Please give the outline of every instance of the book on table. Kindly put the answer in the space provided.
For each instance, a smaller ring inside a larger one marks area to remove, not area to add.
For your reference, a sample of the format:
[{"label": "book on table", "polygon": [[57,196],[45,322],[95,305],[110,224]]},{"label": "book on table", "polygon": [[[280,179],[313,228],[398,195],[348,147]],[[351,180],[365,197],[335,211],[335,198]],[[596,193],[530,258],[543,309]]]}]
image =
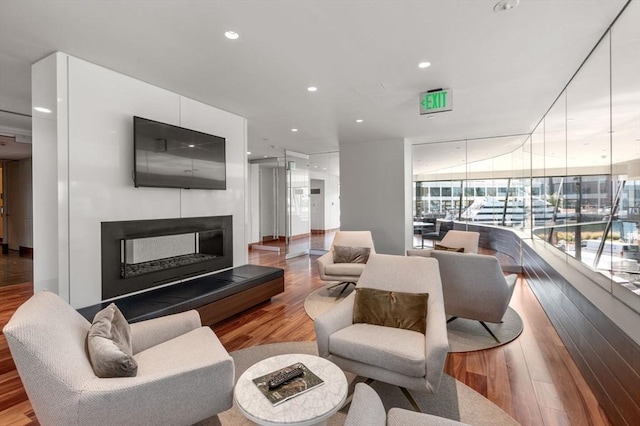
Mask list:
[{"label": "book on table", "polygon": [[[277,370],[254,379],[253,380],[257,387],[274,406],[278,405],[296,396],[300,395],[321,385],[325,382],[312,372],[302,363],[296,363]],[[300,368],[305,372],[301,375],[292,379],[273,389],[269,389],[269,381],[273,378],[281,373],[290,371],[296,368]]]}]

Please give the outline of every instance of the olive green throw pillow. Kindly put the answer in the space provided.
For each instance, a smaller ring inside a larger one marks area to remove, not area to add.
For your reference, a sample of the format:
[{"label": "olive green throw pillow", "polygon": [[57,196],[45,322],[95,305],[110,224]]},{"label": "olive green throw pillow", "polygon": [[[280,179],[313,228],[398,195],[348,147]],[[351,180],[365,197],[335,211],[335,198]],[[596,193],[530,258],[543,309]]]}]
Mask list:
[{"label": "olive green throw pillow", "polygon": [[426,330],[426,322],[428,293],[410,293],[378,290],[369,288],[357,288],[355,298],[353,318],[353,323],[365,323],[417,331],[424,334]]},{"label": "olive green throw pillow", "polygon": [[359,247],[337,246],[337,245],[333,247],[333,257],[334,263],[366,263],[369,257],[371,248],[365,247]]},{"label": "olive green throw pillow", "polygon": [[87,336],[87,346],[92,367],[96,376],[103,378],[120,377],[131,377],[136,375],[138,366],[132,354],[131,332],[130,327],[124,316],[115,304],[111,304],[96,314]]},{"label": "olive green throw pillow", "polygon": [[459,252],[463,253],[464,251],[464,247],[460,248],[449,247],[438,244],[436,244],[434,248],[436,250],[446,251],[455,252]]}]

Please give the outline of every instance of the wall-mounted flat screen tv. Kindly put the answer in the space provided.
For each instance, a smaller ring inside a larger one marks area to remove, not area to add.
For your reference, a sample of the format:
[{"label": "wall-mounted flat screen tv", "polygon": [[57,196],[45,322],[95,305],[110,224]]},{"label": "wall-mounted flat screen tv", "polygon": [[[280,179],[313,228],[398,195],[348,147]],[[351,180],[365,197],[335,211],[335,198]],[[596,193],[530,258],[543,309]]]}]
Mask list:
[{"label": "wall-mounted flat screen tv", "polygon": [[226,175],[225,138],[135,116],[134,121],[134,182],[136,187],[161,187],[195,189],[226,189]]}]

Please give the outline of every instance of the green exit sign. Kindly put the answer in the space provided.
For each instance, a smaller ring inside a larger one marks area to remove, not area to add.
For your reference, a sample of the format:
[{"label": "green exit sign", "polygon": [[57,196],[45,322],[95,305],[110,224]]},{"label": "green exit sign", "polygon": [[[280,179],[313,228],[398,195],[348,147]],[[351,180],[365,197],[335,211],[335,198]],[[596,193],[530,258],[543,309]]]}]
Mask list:
[{"label": "green exit sign", "polygon": [[420,115],[453,110],[452,93],[452,89],[437,89],[429,91],[420,94]]}]

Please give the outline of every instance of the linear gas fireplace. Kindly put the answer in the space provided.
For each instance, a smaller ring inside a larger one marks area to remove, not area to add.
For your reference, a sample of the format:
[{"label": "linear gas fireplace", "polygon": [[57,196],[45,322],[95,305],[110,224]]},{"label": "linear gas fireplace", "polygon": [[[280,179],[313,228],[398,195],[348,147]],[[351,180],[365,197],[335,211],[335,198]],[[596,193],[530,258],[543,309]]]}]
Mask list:
[{"label": "linear gas fireplace", "polygon": [[227,268],[233,265],[232,216],[227,216],[111,222],[103,222],[101,239],[102,253],[102,298],[107,299]]}]

